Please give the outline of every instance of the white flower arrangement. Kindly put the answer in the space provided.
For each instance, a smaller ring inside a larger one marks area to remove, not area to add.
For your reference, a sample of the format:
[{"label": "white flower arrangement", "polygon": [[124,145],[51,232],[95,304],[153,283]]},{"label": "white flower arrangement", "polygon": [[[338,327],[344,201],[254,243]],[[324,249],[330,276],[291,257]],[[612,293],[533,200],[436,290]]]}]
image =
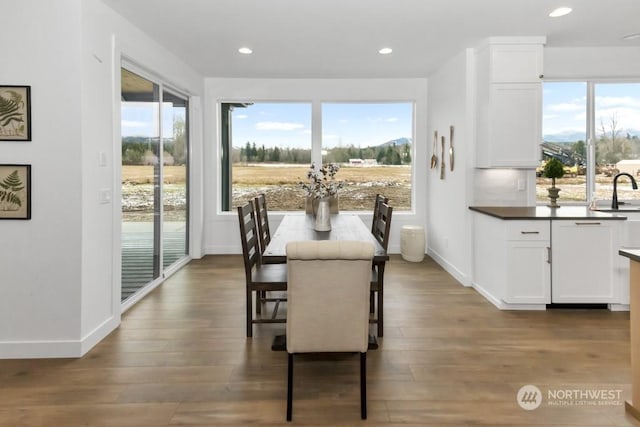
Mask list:
[{"label": "white flower arrangement", "polygon": [[301,183],[301,187],[307,192],[308,197],[311,197],[315,199],[320,199],[331,196],[336,196],[340,188],[343,188],[344,182],[335,180],[335,176],[341,167],[337,164],[329,163],[328,164],[324,164],[319,168],[317,170],[315,164],[312,164],[307,174],[308,183]]}]

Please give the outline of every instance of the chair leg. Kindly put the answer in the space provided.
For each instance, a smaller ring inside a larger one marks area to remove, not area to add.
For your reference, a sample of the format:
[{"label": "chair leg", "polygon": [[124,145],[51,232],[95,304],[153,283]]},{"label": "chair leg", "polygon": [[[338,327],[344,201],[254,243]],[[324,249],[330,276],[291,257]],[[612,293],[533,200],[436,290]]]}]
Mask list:
[{"label": "chair leg", "polygon": [[360,385],[361,407],[361,418],[366,421],[367,415],[366,378],[366,352],[360,354]]},{"label": "chair leg", "polygon": [[252,323],[253,325],[252,318],[252,293],[249,287],[247,285],[246,292],[246,337],[252,337]]},{"label": "chair leg", "polygon": [[383,325],[384,321],[383,308],[384,286],[384,274],[385,264],[381,263],[378,268],[378,274],[377,305],[377,309],[378,313],[377,318],[377,329],[378,337],[383,337]]},{"label": "chair leg", "polygon": [[260,290],[256,291],[256,312],[257,314],[261,314],[262,302],[262,291],[258,291]]},{"label": "chair leg", "polygon": [[292,411],[293,377],[293,354],[288,352],[288,371],[287,394],[287,421],[292,421]]},{"label": "chair leg", "polygon": [[370,312],[372,315],[375,311],[375,292],[371,291],[370,292]]}]

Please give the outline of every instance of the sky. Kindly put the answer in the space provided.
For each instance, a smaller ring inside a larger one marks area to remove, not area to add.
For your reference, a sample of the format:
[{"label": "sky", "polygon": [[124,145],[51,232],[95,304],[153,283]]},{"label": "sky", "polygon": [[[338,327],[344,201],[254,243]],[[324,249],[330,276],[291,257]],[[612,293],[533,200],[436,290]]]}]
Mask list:
[{"label": "sky", "polygon": [[[543,86],[543,135],[579,133],[585,135],[587,113],[586,108],[587,84],[583,82],[546,82]],[[608,129],[613,116],[617,119],[617,129],[640,131],[640,83],[596,83],[595,88],[595,125],[597,134],[601,126],[601,120]]]},{"label": "sky", "polygon": [[[121,131],[123,137],[130,136],[159,137],[158,116],[159,104],[156,102],[123,102],[121,105],[121,116],[122,114]],[[173,136],[173,122],[175,117],[180,117],[184,118],[184,107],[180,106],[172,109],[173,103],[163,103],[163,118],[162,122],[163,128],[163,135],[165,138]]]},{"label": "sky", "polygon": [[[322,107],[322,122],[323,148],[332,148],[338,146],[347,146],[364,147],[378,145],[391,140],[403,137],[413,138],[413,103],[404,103],[325,103]],[[258,146],[273,147],[311,148],[311,103],[256,103],[245,108],[234,108],[232,117],[233,147],[242,147],[248,141]]]},{"label": "sky", "polygon": [[[323,103],[322,108],[322,122],[323,148],[352,145],[356,147],[374,146],[400,137],[413,138],[413,102],[398,103]],[[311,103],[256,103],[245,108],[234,108],[233,113],[233,147],[242,147],[248,141],[258,146],[311,148]],[[587,85],[583,82],[545,82],[543,86],[543,135],[581,134],[581,139],[585,139]],[[597,83],[595,87],[596,131],[601,128],[601,120],[607,128],[613,116],[617,120],[619,129],[624,132],[631,130],[640,133],[640,83]],[[158,104],[128,102],[122,104],[122,136],[157,136],[158,122],[157,118]],[[165,117],[162,121],[164,136],[172,135],[172,119],[171,108],[164,108]]]}]

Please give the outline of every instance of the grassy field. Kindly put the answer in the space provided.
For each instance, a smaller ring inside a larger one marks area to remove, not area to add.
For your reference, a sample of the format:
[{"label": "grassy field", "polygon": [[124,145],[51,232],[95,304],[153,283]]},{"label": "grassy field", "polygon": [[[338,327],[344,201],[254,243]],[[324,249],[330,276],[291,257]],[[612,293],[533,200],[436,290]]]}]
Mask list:
[{"label": "grassy field", "polygon": [[[305,192],[300,188],[300,182],[306,179],[308,166],[234,165],[232,173],[233,177],[232,206],[240,206],[263,192],[267,195],[269,210],[280,210],[287,211],[304,209]],[[378,166],[374,167],[342,167],[336,177],[345,183],[345,187],[340,190],[339,198],[340,208],[344,210],[372,210],[374,196],[379,193],[386,195],[396,210],[409,210],[411,206],[411,168],[407,166]],[[145,217],[143,213],[152,211],[153,179],[153,166],[127,165],[123,167],[123,211],[128,212],[136,212],[131,217]],[[184,192],[185,170],[184,166],[164,166],[164,179],[165,191],[169,195],[165,199],[165,210],[180,210]]]},{"label": "grassy field", "polygon": [[[232,206],[238,206],[264,192],[267,196],[270,210],[280,210],[287,211],[304,209],[305,193],[300,188],[299,182],[306,180],[307,166],[245,165],[235,164],[233,168],[233,196]],[[370,210],[376,193],[387,195],[395,210],[409,210],[411,206],[411,168],[407,166],[377,166],[373,167],[342,167],[336,177],[345,182],[345,186],[340,192],[340,208],[344,210]],[[153,166],[123,166],[123,197],[124,211],[142,213],[152,210]],[[184,185],[186,179],[185,166],[164,166],[165,210],[179,211],[184,209]],[[556,185],[561,188],[560,201],[568,201],[577,202],[586,200],[585,176],[559,178]],[[604,175],[595,175],[599,190],[595,197],[601,200],[611,199],[612,189],[612,178]],[[539,177],[537,181],[536,195],[538,202],[548,202],[548,196],[546,189],[550,186],[550,179]],[[618,189],[620,199],[640,199],[640,191],[632,191],[629,183],[621,180]]]},{"label": "grassy field", "polygon": [[[395,210],[409,210],[411,206],[411,168],[407,166],[376,166],[374,167],[342,167],[336,176],[337,180],[344,181],[345,185],[340,191],[339,198],[340,210],[371,210],[375,196],[378,192],[388,197]],[[286,167],[273,166],[233,165],[233,206],[238,206],[253,198],[261,193],[265,193],[270,210],[280,210],[287,211],[304,209],[305,193],[300,187],[300,182],[305,181],[308,169],[307,165]]]}]

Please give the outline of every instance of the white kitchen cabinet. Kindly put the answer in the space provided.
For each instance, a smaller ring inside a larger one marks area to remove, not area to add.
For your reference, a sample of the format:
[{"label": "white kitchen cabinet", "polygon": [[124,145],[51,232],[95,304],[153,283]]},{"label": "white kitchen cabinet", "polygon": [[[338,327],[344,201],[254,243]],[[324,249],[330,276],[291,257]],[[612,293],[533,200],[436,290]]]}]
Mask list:
[{"label": "white kitchen cabinet", "polygon": [[550,300],[550,271],[548,255],[549,249],[550,224],[548,220],[513,220],[505,221],[489,216],[480,214],[475,216],[475,269],[474,287],[498,307],[505,309],[545,309]]},{"label": "white kitchen cabinet", "polygon": [[552,303],[620,303],[619,286],[615,270],[618,265],[619,236],[618,221],[578,220],[563,220],[561,221],[552,221],[551,231],[552,235],[551,245],[552,251]]},{"label": "white kitchen cabinet", "polygon": [[476,111],[477,135],[476,166],[481,168],[500,167],[510,167],[533,168],[539,165],[542,128],[542,47],[545,42],[545,37],[524,37],[522,38],[493,38],[476,52]]},{"label": "white kitchen cabinet", "polygon": [[507,282],[505,292],[504,301],[511,304],[548,304],[550,300],[550,275],[549,240],[526,240],[522,241],[507,241]]}]

